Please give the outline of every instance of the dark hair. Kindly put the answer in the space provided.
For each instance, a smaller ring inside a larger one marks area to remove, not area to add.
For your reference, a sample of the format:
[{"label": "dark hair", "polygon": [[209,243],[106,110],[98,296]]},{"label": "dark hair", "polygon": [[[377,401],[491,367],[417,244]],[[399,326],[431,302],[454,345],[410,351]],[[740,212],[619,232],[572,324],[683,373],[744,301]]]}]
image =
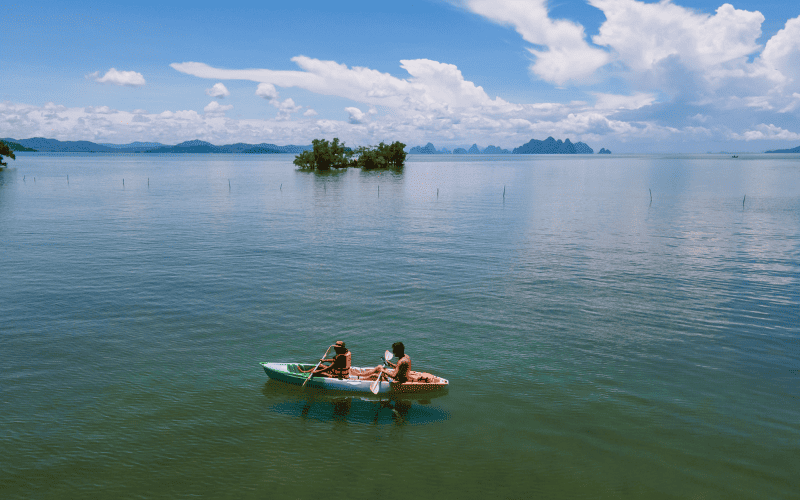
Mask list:
[{"label": "dark hair", "polygon": [[393,352],[401,357],[404,355],[404,344],[401,342],[396,342],[392,344],[392,350]]}]

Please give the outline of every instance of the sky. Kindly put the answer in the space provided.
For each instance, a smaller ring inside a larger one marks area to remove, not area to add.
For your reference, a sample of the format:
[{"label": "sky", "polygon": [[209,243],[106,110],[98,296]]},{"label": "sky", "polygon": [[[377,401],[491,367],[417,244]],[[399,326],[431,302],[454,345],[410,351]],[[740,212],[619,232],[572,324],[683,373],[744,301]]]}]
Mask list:
[{"label": "sky", "polygon": [[198,138],[216,144],[245,143],[308,144],[315,138],[339,138],[352,147],[399,140],[410,146],[432,143],[438,148],[496,145],[507,149],[550,136],[620,153],[658,153],[754,152],[800,146],[800,3],[795,0],[720,1],[546,0],[258,1],[136,2],[49,0],[11,2],[4,7],[4,25],[0,33],[0,136],[18,139],[37,137],[123,144],[138,141],[173,144]]}]

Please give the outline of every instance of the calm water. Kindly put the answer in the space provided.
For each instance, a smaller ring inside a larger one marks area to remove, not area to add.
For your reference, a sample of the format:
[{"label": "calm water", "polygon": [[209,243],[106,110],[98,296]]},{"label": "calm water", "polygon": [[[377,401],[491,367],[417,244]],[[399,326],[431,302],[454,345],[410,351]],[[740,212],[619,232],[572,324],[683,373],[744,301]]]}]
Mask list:
[{"label": "calm water", "polygon": [[[800,479],[800,158],[771,157],[411,157],[403,174],[348,172],[324,175],[296,172],[289,156],[247,155],[129,156],[19,154],[12,170],[0,171],[0,496],[4,498],[318,498],[532,498],[796,498]],[[347,341],[356,365],[373,365],[394,340],[404,340],[415,366],[451,379],[450,394],[423,404],[388,404],[302,392],[268,380],[259,361],[314,361],[338,338]]]}]

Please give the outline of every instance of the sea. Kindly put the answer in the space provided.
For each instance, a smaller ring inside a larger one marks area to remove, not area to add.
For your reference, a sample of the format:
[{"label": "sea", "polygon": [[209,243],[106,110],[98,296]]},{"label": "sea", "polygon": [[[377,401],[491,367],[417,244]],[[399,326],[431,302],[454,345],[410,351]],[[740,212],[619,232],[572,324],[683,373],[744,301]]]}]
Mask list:
[{"label": "sea", "polygon": [[[349,170],[321,173],[297,171],[291,155],[19,153],[0,174],[0,496],[4,499],[189,498],[272,499],[462,499],[507,498],[787,499],[800,497],[800,155],[411,155],[402,172]],[[301,389],[268,379],[262,361],[315,363],[335,340],[345,340],[356,366],[376,366],[392,342],[403,341],[414,367],[449,379],[449,392],[430,400],[380,400]]]}]

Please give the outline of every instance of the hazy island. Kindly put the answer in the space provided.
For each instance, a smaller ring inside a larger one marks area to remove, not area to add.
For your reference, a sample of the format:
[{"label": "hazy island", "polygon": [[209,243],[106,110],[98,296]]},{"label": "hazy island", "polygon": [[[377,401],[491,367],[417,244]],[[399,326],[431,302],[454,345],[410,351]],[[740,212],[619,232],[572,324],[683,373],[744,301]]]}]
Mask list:
[{"label": "hazy island", "polygon": [[[531,139],[528,143],[522,145],[510,151],[494,145],[490,145],[481,150],[475,143],[468,149],[460,147],[453,149],[452,154],[460,154],[464,155],[469,154],[593,154],[594,150],[583,142],[572,143],[569,138],[563,141],[559,139],[557,140],[552,137],[542,140]],[[409,151],[410,154],[448,154],[451,152],[445,148],[439,150],[430,142],[423,146],[418,146],[412,147]],[[610,154],[610,152],[603,147],[599,154]]]},{"label": "hazy island", "polygon": [[398,141],[388,145],[382,142],[374,147],[360,147],[354,150],[345,146],[345,142],[340,142],[337,137],[330,142],[324,139],[314,139],[310,150],[303,151],[295,157],[293,163],[298,166],[300,170],[315,171],[324,171],[352,167],[361,168],[366,170],[383,169],[399,170],[403,168],[406,156],[404,149],[406,145]]},{"label": "hazy island", "polygon": [[38,137],[19,140],[8,138],[2,140],[10,145],[14,151],[47,152],[115,153],[154,153],[158,154],[171,153],[222,153],[245,154],[296,154],[312,148],[310,145],[304,146],[293,145],[281,146],[269,143],[252,144],[244,143],[237,143],[218,146],[205,141],[197,140],[186,141],[173,146],[155,142],[134,142],[122,145],[105,143],[101,144],[85,141],[62,141]]},{"label": "hazy island", "polygon": [[765,151],[765,153],[786,153],[791,154],[800,153],[800,146],[794,148],[788,149],[777,150]]}]

